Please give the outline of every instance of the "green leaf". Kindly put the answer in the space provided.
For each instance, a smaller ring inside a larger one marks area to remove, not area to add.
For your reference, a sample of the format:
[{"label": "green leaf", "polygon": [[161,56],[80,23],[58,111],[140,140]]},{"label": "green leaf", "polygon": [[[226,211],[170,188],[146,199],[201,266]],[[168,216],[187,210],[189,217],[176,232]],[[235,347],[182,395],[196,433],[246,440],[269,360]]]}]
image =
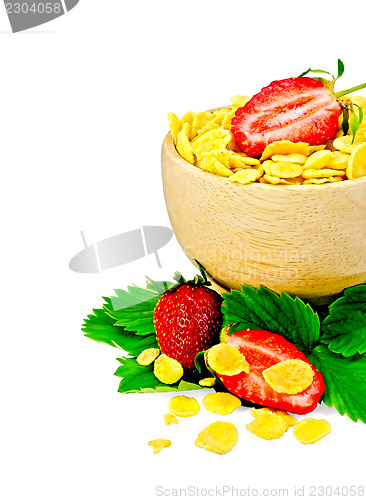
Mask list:
[{"label": "green leaf", "polygon": [[301,74],[300,73],[299,77],[302,77],[306,75],[311,72],[313,73],[317,73],[332,74],[328,72],[320,69],[313,69],[309,68]]},{"label": "green leaf", "polygon": [[333,407],[342,415],[347,414],[354,421],[360,420],[366,424],[366,356],[357,355],[349,358],[345,358],[338,354],[333,353],[325,345],[318,345],[309,357],[310,360],[322,374],[324,378],[325,390],[323,397],[323,401],[328,407]]},{"label": "green leaf", "polygon": [[155,335],[148,335],[144,337],[139,337],[119,326],[114,326],[114,319],[103,309],[93,309],[93,314],[89,314],[85,320],[81,328],[87,338],[99,342],[105,343],[113,347],[117,347],[126,351],[131,356],[137,356],[145,349],[159,347]]},{"label": "green leaf", "polygon": [[349,111],[348,107],[342,109],[342,115],[343,117],[342,122],[342,126],[343,134],[346,135],[347,135],[349,128]]},{"label": "green leaf", "polygon": [[117,311],[108,311],[116,320],[115,326],[121,326],[133,332],[137,335],[149,335],[155,333],[154,322],[154,310],[158,302],[160,297],[157,297],[128,308]]},{"label": "green leaf", "polygon": [[137,363],[136,359],[128,358],[119,358],[118,360],[122,365],[116,369],[115,375],[122,378],[117,392],[128,393],[138,392],[142,393],[161,392],[181,391],[202,389],[202,387],[196,384],[182,380],[178,383],[170,385],[161,383],[155,376],[153,372],[153,364],[146,366],[142,366]]},{"label": "green leaf", "polygon": [[344,73],[344,64],[339,58],[338,61],[338,74],[336,79],[339,79]]},{"label": "green leaf", "polygon": [[[350,120],[352,135],[352,141],[351,143],[353,144],[357,131],[362,122],[363,116],[363,111],[361,107],[356,104],[352,106]],[[358,113],[355,112],[355,110],[354,106],[358,107]]]},{"label": "green leaf", "polygon": [[258,291],[244,285],[241,290],[223,294],[224,300],[222,310],[224,317],[224,326],[235,323],[229,330],[233,333],[245,329],[264,330],[284,336],[287,340],[294,344],[301,350],[305,352],[310,352],[319,340],[320,330],[320,324],[318,316],[308,303],[307,305],[299,298],[293,299],[284,292],[280,296],[262,286]]},{"label": "green leaf", "polygon": [[321,342],[328,345],[329,349],[335,353],[339,353],[346,357],[354,356],[357,353],[362,354],[366,354],[366,285],[359,285],[345,290],[344,296],[335,301],[329,308],[329,314],[324,320],[322,324],[322,331]]},{"label": "green leaf", "polygon": [[153,291],[161,295],[173,287],[177,284],[172,282],[166,281],[155,281],[147,277],[146,279],[147,279],[146,289],[150,291]]},{"label": "green leaf", "polygon": [[359,90],[366,88],[366,83],[364,83],[342,91],[337,92],[334,94],[336,98],[339,98]]}]

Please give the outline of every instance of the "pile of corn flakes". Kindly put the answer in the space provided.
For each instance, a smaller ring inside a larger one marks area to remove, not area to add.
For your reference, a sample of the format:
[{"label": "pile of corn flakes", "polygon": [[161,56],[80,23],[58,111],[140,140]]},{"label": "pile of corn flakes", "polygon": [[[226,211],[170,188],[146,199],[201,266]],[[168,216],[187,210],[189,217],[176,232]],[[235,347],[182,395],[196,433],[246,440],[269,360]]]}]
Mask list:
[{"label": "pile of corn flakes", "polygon": [[275,185],[326,184],[366,176],[366,98],[361,96],[352,96],[352,101],[364,109],[365,115],[353,141],[351,132],[343,136],[342,118],[339,119],[339,126],[334,138],[321,145],[311,146],[306,143],[294,143],[290,141],[277,141],[268,145],[260,158],[252,158],[243,153],[231,133],[231,122],[236,110],[250,99],[246,96],[233,96],[231,107],[211,112],[206,111],[198,113],[190,111],[180,119],[173,113],[168,114],[170,128],[177,151],[186,161],[205,171],[228,178],[232,182],[243,184],[258,182]]}]

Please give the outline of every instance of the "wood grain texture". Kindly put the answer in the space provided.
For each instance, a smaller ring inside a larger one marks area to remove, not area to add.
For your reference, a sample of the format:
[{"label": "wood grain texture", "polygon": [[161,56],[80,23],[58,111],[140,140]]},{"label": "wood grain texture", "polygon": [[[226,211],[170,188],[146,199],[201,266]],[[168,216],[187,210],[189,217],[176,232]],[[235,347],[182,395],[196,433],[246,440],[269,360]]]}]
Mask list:
[{"label": "wood grain texture", "polygon": [[283,291],[304,298],[317,299],[337,294],[347,287],[366,282],[366,178],[357,179],[322,185],[275,186],[258,183],[243,185],[233,183],[226,178],[202,171],[182,159],[176,150],[169,132],[162,146],[162,178],[167,209],[174,232],[182,248],[189,259],[196,259],[203,265],[218,284],[228,289],[239,289],[242,284],[258,287],[263,285],[279,293]]}]

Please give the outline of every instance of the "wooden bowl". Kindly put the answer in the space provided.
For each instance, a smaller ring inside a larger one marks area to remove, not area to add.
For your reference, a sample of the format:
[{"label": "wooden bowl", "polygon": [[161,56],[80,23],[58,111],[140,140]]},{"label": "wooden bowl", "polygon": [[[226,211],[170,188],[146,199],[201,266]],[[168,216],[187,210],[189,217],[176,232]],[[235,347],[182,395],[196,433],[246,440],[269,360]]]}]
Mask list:
[{"label": "wooden bowl", "polygon": [[239,289],[243,284],[258,288],[261,284],[278,293],[284,291],[294,296],[321,301],[340,292],[345,288],[366,282],[366,178],[362,178],[323,185],[270,185],[259,183],[244,185],[233,183],[226,178],[203,171],[187,162],[176,152],[171,133],[167,133],[162,148],[162,178],[167,209],[174,232],[183,250],[190,259],[197,259],[218,284],[227,289]]}]

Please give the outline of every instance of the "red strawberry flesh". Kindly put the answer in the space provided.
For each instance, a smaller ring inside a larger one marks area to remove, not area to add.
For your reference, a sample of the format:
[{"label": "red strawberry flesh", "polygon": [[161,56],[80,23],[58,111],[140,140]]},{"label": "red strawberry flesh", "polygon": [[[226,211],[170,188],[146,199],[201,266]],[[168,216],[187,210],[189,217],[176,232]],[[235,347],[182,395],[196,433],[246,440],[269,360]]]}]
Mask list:
[{"label": "red strawberry flesh", "polygon": [[231,122],[231,130],[238,144],[245,153],[252,156],[259,156],[268,144],[276,141],[287,140],[294,142],[303,142],[313,145],[323,144],[329,139],[333,137],[338,127],[338,119],[341,113],[341,108],[334,95],[327,89],[323,83],[307,76],[274,81],[254,96],[242,107],[237,110]]},{"label": "red strawberry flesh", "polygon": [[[244,355],[250,366],[250,373],[243,372],[237,375],[231,376],[217,375],[230,392],[242,398],[257,404],[279,409],[298,414],[305,414],[314,410],[324,390],[323,376],[310,362],[301,351],[281,336],[264,331],[244,330],[225,336],[225,342],[236,348]],[[312,385],[300,393],[292,395],[277,392],[263,379],[262,371],[286,359],[298,359],[306,362],[312,367],[314,375]]]},{"label": "red strawberry flesh", "polygon": [[154,322],[157,338],[161,351],[168,356],[177,360],[181,363],[184,369],[194,369],[194,360],[197,353],[210,347],[219,341],[219,336],[222,320],[222,316],[220,308],[222,300],[221,296],[213,290],[203,286],[197,286],[189,284],[185,284],[163,294],[154,311]]}]

